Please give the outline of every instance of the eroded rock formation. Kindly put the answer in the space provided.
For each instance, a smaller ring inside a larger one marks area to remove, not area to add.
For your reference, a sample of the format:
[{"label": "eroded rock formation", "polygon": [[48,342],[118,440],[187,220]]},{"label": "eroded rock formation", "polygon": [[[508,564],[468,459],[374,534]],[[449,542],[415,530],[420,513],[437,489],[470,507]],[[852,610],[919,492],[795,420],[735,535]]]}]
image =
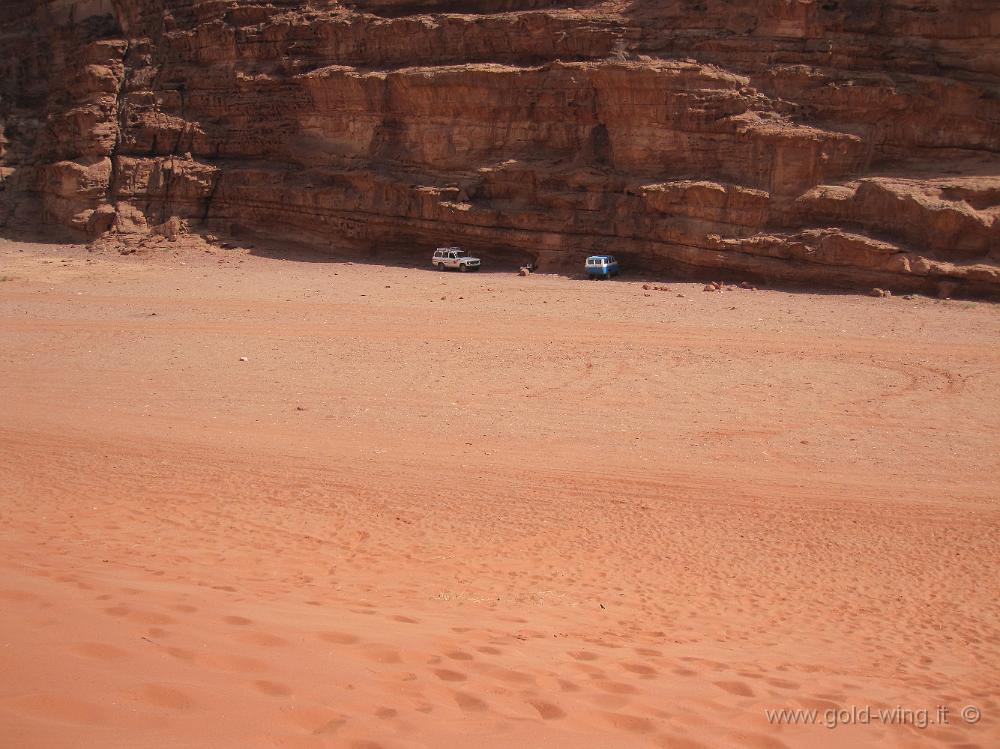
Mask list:
[{"label": "eroded rock formation", "polygon": [[634,266],[671,272],[741,273],[810,283],[935,291],[942,282],[975,294],[1000,294],[1000,6],[992,0],[308,0],[7,0],[0,9],[0,222],[53,221],[91,234],[146,232],[170,220],[232,232],[259,232],[341,250],[392,246],[422,256],[442,241],[533,258],[544,268],[574,268],[586,254],[609,250]]}]

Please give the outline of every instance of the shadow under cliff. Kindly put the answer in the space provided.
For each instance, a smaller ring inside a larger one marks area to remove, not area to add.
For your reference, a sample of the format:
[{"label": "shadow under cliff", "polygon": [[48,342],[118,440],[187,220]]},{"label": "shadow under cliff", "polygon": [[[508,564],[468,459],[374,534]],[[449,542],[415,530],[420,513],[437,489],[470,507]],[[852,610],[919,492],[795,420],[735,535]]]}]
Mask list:
[{"label": "shadow under cliff", "polygon": [[[430,260],[434,247],[428,244],[364,247],[345,244],[323,247],[296,239],[269,237],[250,231],[224,235],[196,229],[174,237],[183,248],[187,241],[210,246],[222,251],[246,252],[252,256],[285,262],[325,264],[333,268],[346,264],[403,268],[434,273]],[[654,287],[665,284],[706,284],[714,282],[730,286],[745,284],[757,290],[777,291],[793,295],[856,296],[865,294],[853,276],[840,287],[831,284],[829,275],[817,283],[798,282],[724,269],[709,269],[624,252],[616,254],[624,269],[619,277],[603,282],[647,284]],[[72,248],[76,251],[115,245],[116,235],[110,234],[93,240],[84,234],[59,226],[39,223],[0,227],[0,240],[56,251]],[[475,248],[463,245],[466,250],[482,259],[482,275],[515,274],[523,266],[536,260],[521,252],[491,248]],[[539,269],[543,274],[596,283],[587,277],[582,264],[564,260]],[[140,245],[151,235],[118,235],[121,239],[120,253],[129,255],[129,238]],[[953,298],[998,302],[987,295],[956,293]],[[935,294],[915,292],[923,297]]]}]

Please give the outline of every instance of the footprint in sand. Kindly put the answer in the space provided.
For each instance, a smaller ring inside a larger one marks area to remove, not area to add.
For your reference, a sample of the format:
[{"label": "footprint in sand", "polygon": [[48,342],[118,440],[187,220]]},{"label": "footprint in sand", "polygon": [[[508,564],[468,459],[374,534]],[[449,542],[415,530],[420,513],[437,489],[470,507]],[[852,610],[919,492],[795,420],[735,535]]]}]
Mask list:
[{"label": "footprint in sand", "polygon": [[315,705],[292,705],[281,713],[288,722],[314,735],[335,734],[341,728],[348,723],[348,717],[325,706]]},{"label": "footprint in sand", "polygon": [[666,734],[661,734],[663,741],[662,745],[671,749],[708,749],[705,744],[695,740],[684,737]]},{"label": "footprint in sand", "polygon": [[367,644],[362,646],[362,651],[368,659],[378,663],[389,664],[402,662],[402,658],[398,650],[390,646],[378,644]]},{"label": "footprint in sand", "polygon": [[85,642],[72,645],[71,650],[78,654],[86,657],[104,661],[115,661],[124,659],[130,657],[127,652],[114,646],[102,643],[90,642]]},{"label": "footprint in sand", "polygon": [[165,652],[169,655],[179,660],[193,662],[198,655],[192,651],[186,649],[173,646],[165,648]]},{"label": "footprint in sand", "polygon": [[755,692],[747,685],[741,682],[727,681],[716,681],[715,685],[724,690],[734,695],[748,697],[753,697]]},{"label": "footprint in sand", "polygon": [[596,675],[592,682],[597,688],[609,693],[617,695],[634,694],[638,691],[633,685],[625,683],[613,681]]},{"label": "footprint in sand", "polygon": [[657,675],[658,671],[654,668],[642,664],[630,663],[622,663],[621,666],[625,670],[638,675],[644,678],[650,678]]},{"label": "footprint in sand", "polygon": [[837,710],[843,703],[840,701],[832,701],[825,699],[809,697],[810,696],[799,696],[794,699],[805,708],[816,710]]},{"label": "footprint in sand", "polygon": [[549,702],[538,700],[529,700],[528,703],[538,712],[540,717],[544,720],[557,720],[565,717],[566,713],[559,707]]},{"label": "footprint in sand", "polygon": [[235,639],[254,645],[266,647],[278,647],[288,645],[289,641],[283,638],[265,632],[253,631],[244,631],[234,635]]},{"label": "footprint in sand", "polygon": [[637,734],[646,734],[655,731],[655,724],[649,719],[622,713],[618,713],[606,712],[601,716],[616,729],[627,732]]},{"label": "footprint in sand", "polygon": [[346,645],[356,644],[360,642],[360,638],[351,634],[334,631],[323,631],[316,633],[317,637],[327,642]]},{"label": "footprint in sand", "polygon": [[563,679],[556,679],[561,691],[566,692],[577,692],[581,690],[580,686],[574,682]]},{"label": "footprint in sand", "polygon": [[500,616],[499,619],[501,621],[518,624],[528,624],[529,620],[520,617],[506,616]]},{"label": "footprint in sand", "polygon": [[797,683],[792,681],[776,678],[769,678],[766,682],[770,685],[780,689],[798,689],[800,685]]},{"label": "footprint in sand", "polygon": [[214,655],[204,658],[205,664],[218,669],[240,673],[245,673],[265,671],[269,669],[268,664],[260,660],[251,657],[236,655]]},{"label": "footprint in sand", "polygon": [[470,694],[462,692],[455,692],[454,697],[456,702],[461,710],[465,712],[474,713],[484,712],[488,710],[488,705],[480,698]]},{"label": "footprint in sand", "polygon": [[269,696],[281,697],[292,695],[292,689],[284,684],[265,680],[259,680],[253,682],[254,687],[261,692]]},{"label": "footprint in sand", "polygon": [[167,654],[180,660],[201,666],[239,673],[248,673],[264,671],[268,669],[268,665],[262,661],[251,657],[236,655],[220,655],[209,653],[200,653],[177,647],[171,646],[164,649]]},{"label": "footprint in sand", "polygon": [[433,673],[440,679],[451,682],[465,681],[468,677],[466,675],[460,672],[449,669],[433,669]]},{"label": "footprint in sand", "polygon": [[154,612],[142,611],[134,611],[126,617],[133,621],[144,624],[157,625],[163,625],[176,623],[175,619],[167,615]]},{"label": "footprint in sand", "polygon": [[147,704],[157,707],[178,710],[187,710],[195,707],[195,702],[187,693],[172,687],[155,684],[142,685],[137,694],[138,698]]},{"label": "footprint in sand", "polygon": [[788,745],[782,741],[774,737],[765,735],[745,732],[738,733],[739,745],[748,749],[787,749]]},{"label": "footprint in sand", "polygon": [[125,605],[118,605],[104,609],[104,613],[115,617],[126,618],[139,623],[155,625],[170,624],[176,623],[176,620],[167,615],[154,612],[144,611],[136,611]]},{"label": "footprint in sand", "polygon": [[534,676],[528,673],[497,666],[485,665],[480,669],[488,676],[506,683],[517,684],[534,684],[536,680]]}]

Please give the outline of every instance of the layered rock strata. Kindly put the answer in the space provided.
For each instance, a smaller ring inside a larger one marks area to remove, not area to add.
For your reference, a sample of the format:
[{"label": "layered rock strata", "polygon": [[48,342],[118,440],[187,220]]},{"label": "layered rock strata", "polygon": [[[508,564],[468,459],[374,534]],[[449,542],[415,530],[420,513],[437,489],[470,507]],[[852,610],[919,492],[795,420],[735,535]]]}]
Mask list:
[{"label": "layered rock strata", "polygon": [[534,259],[544,268],[571,269],[592,252],[613,252],[634,268],[675,274],[748,275],[823,285],[998,295],[1000,291],[1000,8],[991,0],[640,0],[625,2],[524,0],[7,0],[0,10],[0,224],[57,223],[89,234],[144,233],[173,220],[208,230],[291,238],[337,252],[391,248],[419,259],[440,242],[465,244],[478,252]]}]

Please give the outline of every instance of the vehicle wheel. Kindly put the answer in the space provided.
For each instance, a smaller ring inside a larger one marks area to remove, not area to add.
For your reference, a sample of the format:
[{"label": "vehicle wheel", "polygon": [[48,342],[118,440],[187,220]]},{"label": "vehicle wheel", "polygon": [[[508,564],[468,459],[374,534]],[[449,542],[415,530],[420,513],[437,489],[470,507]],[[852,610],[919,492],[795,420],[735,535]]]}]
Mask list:
[{"label": "vehicle wheel", "polygon": [[463,264],[459,266],[460,272],[467,272],[468,268],[468,266]]},{"label": "vehicle wheel", "polygon": [[445,269],[445,267],[443,263],[438,263],[437,266],[437,270],[440,271],[444,271]]}]

